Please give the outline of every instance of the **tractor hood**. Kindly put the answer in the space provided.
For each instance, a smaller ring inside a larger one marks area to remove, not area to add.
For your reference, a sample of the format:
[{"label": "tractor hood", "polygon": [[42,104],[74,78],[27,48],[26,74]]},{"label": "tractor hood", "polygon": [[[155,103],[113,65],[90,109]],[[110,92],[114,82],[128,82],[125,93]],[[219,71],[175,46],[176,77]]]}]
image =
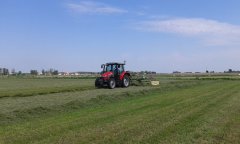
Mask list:
[{"label": "tractor hood", "polygon": [[106,72],[101,75],[103,77],[109,77],[114,74],[112,73],[114,72]]}]

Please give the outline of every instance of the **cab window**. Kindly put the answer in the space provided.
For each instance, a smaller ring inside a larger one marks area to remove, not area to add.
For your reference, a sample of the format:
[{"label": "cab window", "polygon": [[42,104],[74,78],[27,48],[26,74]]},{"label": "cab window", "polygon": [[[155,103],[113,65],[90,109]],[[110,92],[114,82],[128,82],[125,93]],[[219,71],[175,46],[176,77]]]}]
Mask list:
[{"label": "cab window", "polygon": [[112,71],[112,65],[108,65],[106,68],[107,73],[108,72]]},{"label": "cab window", "polygon": [[122,73],[124,71],[123,66],[124,65],[120,65],[119,68],[118,68],[120,73]]}]

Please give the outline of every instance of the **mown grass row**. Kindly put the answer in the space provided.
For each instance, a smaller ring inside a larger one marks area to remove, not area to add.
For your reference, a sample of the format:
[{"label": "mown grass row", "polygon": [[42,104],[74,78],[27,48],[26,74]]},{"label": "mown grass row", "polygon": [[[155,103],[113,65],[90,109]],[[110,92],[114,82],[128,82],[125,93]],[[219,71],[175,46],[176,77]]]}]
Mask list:
[{"label": "mown grass row", "polygon": [[[7,97],[23,97],[41,95],[56,93],[69,92],[88,90],[94,89],[94,79],[91,78],[87,79],[61,79],[49,78],[51,79],[45,78],[25,78],[27,79],[21,78],[8,78],[4,79],[0,79],[0,98]],[[169,78],[167,77],[163,77],[160,79],[160,83],[168,83],[172,81],[181,80],[179,81],[200,80],[239,80],[239,77],[173,77]],[[149,82],[145,83],[139,82],[135,80],[136,81],[132,81],[132,85],[140,86],[149,85]]]},{"label": "mown grass row", "polygon": [[70,92],[77,91],[81,91],[85,90],[94,89],[94,80],[90,79],[32,79],[11,78],[7,79],[0,79],[0,98],[7,97],[25,97],[29,96],[42,95],[54,93]]},{"label": "mown grass row", "polygon": [[24,97],[40,95],[44,95],[57,93],[72,92],[88,90],[95,89],[95,87],[93,86],[77,87],[78,86],[74,87],[58,87],[42,88],[31,89],[21,90],[20,92],[6,93],[8,92],[2,93],[1,92],[0,98],[9,97]]}]

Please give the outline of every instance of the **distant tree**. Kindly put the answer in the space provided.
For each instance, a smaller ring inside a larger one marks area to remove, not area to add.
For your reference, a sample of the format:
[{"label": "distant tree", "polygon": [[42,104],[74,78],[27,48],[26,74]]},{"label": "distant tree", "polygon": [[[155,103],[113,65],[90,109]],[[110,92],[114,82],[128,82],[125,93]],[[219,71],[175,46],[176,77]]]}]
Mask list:
[{"label": "distant tree", "polygon": [[177,74],[182,72],[177,71],[173,71],[173,74]]},{"label": "distant tree", "polygon": [[46,75],[46,72],[43,68],[42,71],[42,75]]},{"label": "distant tree", "polygon": [[52,73],[53,75],[54,70],[52,67],[49,71],[51,75]]},{"label": "distant tree", "polygon": [[47,76],[54,75],[58,75],[59,74],[58,70],[56,70],[52,68],[48,70],[46,70],[42,69],[42,75],[49,75]]},{"label": "distant tree", "polygon": [[231,69],[229,69],[228,72],[231,73],[234,71]]},{"label": "distant tree", "polygon": [[208,69],[207,71],[206,69],[206,73],[209,73]]},{"label": "distant tree", "polygon": [[13,75],[16,75],[16,72],[14,68],[11,70],[11,74]]},{"label": "distant tree", "polygon": [[52,74],[53,75],[58,75],[58,70],[54,70]]},{"label": "distant tree", "polygon": [[38,71],[36,70],[30,70],[30,74],[33,75],[38,75]]},{"label": "distant tree", "polygon": [[3,68],[0,68],[0,75],[3,75]]},{"label": "distant tree", "polygon": [[22,71],[18,71],[17,75],[22,75]]},{"label": "distant tree", "polygon": [[3,75],[9,75],[9,70],[7,68],[3,68]]}]

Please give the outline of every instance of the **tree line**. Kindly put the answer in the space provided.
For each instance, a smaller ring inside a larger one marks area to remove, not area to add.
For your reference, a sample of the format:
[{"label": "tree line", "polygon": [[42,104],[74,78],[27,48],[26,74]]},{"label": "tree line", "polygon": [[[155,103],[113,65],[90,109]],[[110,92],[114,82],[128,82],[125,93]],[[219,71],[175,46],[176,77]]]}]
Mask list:
[{"label": "tree line", "polygon": [[6,68],[0,68],[0,75],[9,75],[9,70]]},{"label": "tree line", "polygon": [[48,70],[42,69],[41,73],[40,73],[36,70],[30,70],[30,74],[33,75],[39,75],[39,74],[48,76],[51,75],[58,75],[59,73],[59,71],[55,69],[52,69],[52,68]]},{"label": "tree line", "polygon": [[40,72],[37,70],[33,70],[35,69],[30,70],[29,73],[22,73],[22,71],[17,71],[14,69],[12,69],[10,73],[9,69],[5,68],[0,68],[0,75],[13,75],[17,76],[22,75],[49,75],[47,76],[52,75],[58,75],[59,73],[59,71],[55,69],[52,68],[48,70],[42,69],[42,71]]}]

